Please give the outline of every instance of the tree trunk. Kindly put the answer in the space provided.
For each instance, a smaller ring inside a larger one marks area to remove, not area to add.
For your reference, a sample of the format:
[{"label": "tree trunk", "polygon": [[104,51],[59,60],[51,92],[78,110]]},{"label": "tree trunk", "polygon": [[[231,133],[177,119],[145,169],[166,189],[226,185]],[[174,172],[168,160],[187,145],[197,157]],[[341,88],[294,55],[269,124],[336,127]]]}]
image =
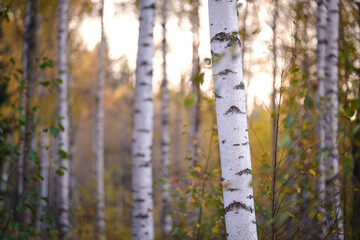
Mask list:
[{"label": "tree trunk", "polygon": [[162,13],[163,43],[162,41],[163,65],[163,70],[162,93],[162,130],[161,134],[162,142],[162,177],[164,181],[162,196],[162,200],[163,204],[162,208],[161,223],[163,233],[165,238],[169,237],[172,229],[171,206],[171,201],[169,192],[168,192],[171,187],[169,181],[170,150],[170,140],[169,117],[169,95],[167,85],[166,58],[167,48],[166,33],[167,11],[167,0],[163,0]]},{"label": "tree trunk", "polygon": [[96,127],[97,135],[96,133],[97,140],[95,144],[97,145],[96,150],[96,169],[95,167],[96,175],[97,188],[96,197],[96,219],[97,239],[101,240],[105,240],[105,231],[104,210],[105,206],[104,185],[104,120],[104,93],[103,93],[105,77],[104,65],[105,57],[105,42],[104,23],[103,19],[104,11],[104,0],[102,0],[100,8],[101,26],[101,40],[99,48],[99,67],[97,92],[96,101],[97,105],[96,118]]},{"label": "tree trunk", "polygon": [[[325,180],[326,176],[324,159],[323,150],[325,146],[325,124],[323,114],[325,105],[324,98],[324,92],[325,70],[325,54],[327,42],[326,29],[326,8],[324,0],[317,0],[317,39],[316,60],[316,64],[317,72],[316,70],[317,86],[316,97],[315,101],[317,114],[316,119],[316,147],[317,151],[316,155],[316,159],[318,166],[318,171],[320,175],[316,182],[316,190],[319,194],[318,201],[319,203],[318,212],[322,214],[326,213],[321,206],[325,198]],[[317,233],[318,239],[324,236],[323,230],[318,229]]]},{"label": "tree trunk", "polygon": [[192,159],[191,164],[192,162],[193,166],[197,165],[198,160],[197,157],[197,152],[199,145],[199,138],[198,133],[199,135],[200,115],[200,105],[199,107],[201,95],[200,90],[200,79],[199,75],[200,71],[199,60],[199,53],[198,55],[199,47],[199,21],[200,23],[199,14],[199,0],[192,0],[192,14],[191,18],[192,26],[193,41],[192,52],[193,52],[192,59],[192,77],[191,81],[192,85],[192,93],[195,100],[194,105],[190,110],[190,123],[189,134],[190,138],[189,145],[190,156]]},{"label": "tree trunk", "polygon": [[[340,192],[337,185],[339,182],[339,162],[337,145],[338,119],[338,37],[339,15],[339,4],[338,0],[327,0],[328,20],[326,28],[327,34],[326,60],[325,71],[326,80],[324,88],[325,92],[326,105],[324,117],[325,124],[325,147],[328,151],[325,165],[327,174],[326,179],[327,199],[330,199],[331,207],[327,217],[328,223],[330,227],[329,231],[336,230],[338,233],[330,235],[331,239],[343,239],[342,222],[342,213],[340,196]],[[335,219],[330,216],[331,210],[335,213]]]},{"label": "tree trunk", "polygon": [[154,239],[153,204],[152,163],[151,157],[152,151],[153,123],[153,103],[152,80],[152,73],[153,71],[152,60],[154,53],[153,36],[153,32],[155,13],[155,0],[140,0],[140,22],[137,61],[135,95],[134,114],[134,127],[132,151],[133,160],[132,165],[132,198],[133,202],[132,221],[132,233],[133,239],[138,240]]},{"label": "tree trunk", "polygon": [[[69,206],[69,191],[70,169],[69,158],[66,156],[69,151],[69,126],[67,86],[68,82],[68,72],[67,45],[68,27],[67,29],[69,6],[69,0],[59,0],[59,17],[58,40],[58,64],[59,76],[62,81],[60,85],[58,96],[59,105],[58,116],[60,118],[59,123],[63,128],[59,134],[59,143],[58,147],[60,155],[62,155],[60,162],[60,168],[63,172],[63,176],[59,176],[59,186],[58,209],[58,221],[60,236],[61,239],[65,239],[66,234],[70,231]],[[67,154],[61,154],[61,152],[65,153]]]},{"label": "tree trunk", "polygon": [[222,172],[225,218],[227,239],[231,240],[238,239],[246,240],[257,239],[257,235],[255,213],[253,197],[253,190],[250,184],[252,180],[252,173],[247,123],[245,95],[245,86],[243,82],[242,62],[239,35],[238,21],[236,7],[236,1],[225,1],[209,0],[209,7],[210,29],[211,49],[213,66],[214,88],[215,93],[219,141],[220,145],[220,155]]}]

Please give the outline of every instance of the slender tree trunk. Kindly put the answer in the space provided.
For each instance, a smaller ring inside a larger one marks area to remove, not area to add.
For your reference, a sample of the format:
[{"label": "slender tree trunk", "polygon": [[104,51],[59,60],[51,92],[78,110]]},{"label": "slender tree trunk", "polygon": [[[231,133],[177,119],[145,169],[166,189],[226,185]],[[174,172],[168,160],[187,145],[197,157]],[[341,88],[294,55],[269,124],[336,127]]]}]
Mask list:
[{"label": "slender tree trunk", "polygon": [[52,147],[50,155],[52,162],[51,162],[49,174],[50,174],[49,179],[49,198],[50,196],[49,212],[50,216],[53,221],[52,227],[51,230],[53,230],[56,228],[58,220],[58,206],[59,185],[58,183],[59,177],[56,172],[58,164],[58,156],[57,152],[58,148],[58,139],[53,137],[52,142]]},{"label": "slender tree trunk", "polygon": [[69,0],[59,0],[59,17],[58,40],[58,64],[59,76],[62,81],[59,91],[58,96],[59,105],[58,114],[60,118],[59,122],[64,128],[59,134],[59,146],[58,144],[59,153],[66,152],[66,154],[59,154],[63,155],[60,160],[60,166],[64,174],[59,179],[58,215],[58,221],[60,236],[61,239],[65,239],[66,234],[70,231],[69,206],[69,191],[70,169],[70,165],[68,157],[66,156],[69,151],[69,124],[67,87],[68,81],[68,73],[67,44],[68,28],[67,26],[68,22]]},{"label": "slender tree trunk", "polygon": [[153,65],[152,60],[154,53],[153,36],[153,32],[155,13],[155,0],[140,0],[140,22],[137,61],[135,94],[134,115],[134,127],[132,151],[133,160],[132,165],[132,198],[133,202],[132,221],[132,235],[134,240],[139,240],[154,239],[153,204],[152,163],[151,157],[152,151],[153,123],[153,103],[152,80]]},{"label": "slender tree trunk", "polygon": [[243,82],[242,62],[239,35],[238,21],[236,7],[236,1],[225,1],[209,0],[209,7],[211,49],[213,64],[214,89],[215,93],[219,141],[220,145],[220,155],[222,172],[225,218],[227,239],[231,240],[238,239],[246,240],[257,239],[257,235],[255,213],[253,197],[253,190],[250,184],[252,180],[252,173],[247,123],[245,95],[245,86]]},{"label": "slender tree trunk", "polygon": [[[38,215],[36,224],[38,229],[44,234],[45,228],[44,223],[43,225],[40,219],[48,214],[41,209],[48,208],[48,201],[44,200],[48,197],[49,171],[49,133],[45,126],[44,116],[39,115],[40,141],[40,158],[39,160],[41,169],[40,174],[43,178],[40,184],[40,196],[39,203],[37,211],[37,215]],[[44,87],[40,84],[43,79],[41,78],[43,77],[42,72],[38,72],[38,93],[41,101],[45,101],[45,91]],[[39,46],[41,46],[42,25],[41,24],[41,15],[38,16],[39,36]]]},{"label": "slender tree trunk", "polygon": [[96,200],[96,217],[97,239],[101,240],[105,240],[105,231],[104,210],[105,206],[104,185],[104,120],[104,95],[103,93],[104,89],[105,73],[104,69],[105,55],[105,43],[104,22],[103,18],[104,14],[104,0],[101,0],[101,7],[100,11],[101,23],[101,40],[99,50],[99,63],[98,84],[96,100],[97,105],[96,120],[96,129],[97,133],[96,135],[97,139],[96,144],[96,177],[97,185]]},{"label": "slender tree trunk", "polygon": [[169,95],[167,85],[166,58],[167,48],[166,33],[167,11],[167,0],[163,0],[162,13],[163,43],[162,41],[163,65],[163,70],[162,93],[162,130],[161,134],[162,142],[162,177],[164,181],[162,196],[163,208],[162,207],[161,224],[163,233],[165,238],[169,237],[172,229],[171,208],[171,201],[169,192],[168,192],[171,187],[169,181],[170,150],[170,140],[169,117]]},{"label": "slender tree trunk", "polygon": [[324,117],[325,125],[325,147],[328,151],[325,165],[327,176],[326,180],[327,194],[327,199],[329,199],[332,206],[331,211],[335,213],[335,219],[328,215],[327,219],[330,227],[334,224],[334,229],[338,233],[330,235],[332,239],[343,239],[342,222],[342,214],[340,192],[337,185],[339,182],[339,162],[337,145],[338,119],[338,43],[339,11],[339,0],[327,0],[328,20],[326,28],[327,34],[327,40],[328,44],[326,50],[326,58],[325,73],[326,79],[325,86],[325,93],[326,105]]},{"label": "slender tree trunk", "polygon": [[272,239],[277,239],[276,232],[276,221],[277,215],[276,202],[277,185],[276,187],[278,167],[277,154],[277,146],[278,122],[278,118],[276,102],[277,92],[276,88],[277,70],[278,72],[277,65],[277,45],[276,41],[277,37],[277,28],[279,9],[279,5],[278,0],[275,0],[274,7],[274,14],[272,27],[273,33],[272,45],[273,49],[272,48],[273,60],[273,82],[272,105],[272,114],[273,112],[272,121],[272,151],[273,165],[272,188],[272,219],[273,217],[272,226]]},{"label": "slender tree trunk", "polygon": [[190,124],[189,133],[190,139],[189,144],[190,156],[192,159],[191,163],[195,166],[198,161],[197,156],[197,152],[199,145],[199,138],[200,112],[200,100],[201,96],[200,89],[200,80],[199,75],[200,71],[199,58],[198,50],[199,52],[199,21],[200,23],[199,14],[199,0],[192,0],[192,12],[191,19],[192,23],[193,43],[192,49],[193,53],[192,58],[192,93],[195,99],[194,104],[190,110]]},{"label": "slender tree trunk", "polygon": [[[326,8],[324,0],[317,0],[317,36],[316,63],[317,73],[316,71],[317,85],[316,97],[315,101],[317,114],[316,119],[316,147],[317,151],[316,158],[318,166],[318,171],[320,176],[316,181],[316,190],[319,194],[318,200],[319,204],[318,211],[321,215],[325,213],[321,205],[325,198],[325,176],[326,176],[324,159],[323,150],[325,146],[325,124],[323,114],[325,105],[324,98],[324,92],[325,70],[325,54],[327,42],[326,29]],[[324,229],[318,229],[317,233],[318,239],[324,236]]]},{"label": "slender tree trunk", "polygon": [[[24,188],[24,178],[25,144],[25,123],[21,123],[20,128],[20,142],[19,144],[20,154],[18,162],[18,169],[17,167],[18,175],[18,197],[20,201],[18,202],[21,202],[21,196],[23,192]],[[28,47],[28,43],[27,41],[29,33],[30,18],[31,2],[32,1],[28,0],[26,5],[25,22],[25,33],[23,46],[22,67],[23,74],[22,76],[23,84],[25,85],[26,80],[27,76],[28,56],[27,57]],[[25,107],[25,86],[21,86],[20,91],[20,104],[23,113],[23,111]]]}]

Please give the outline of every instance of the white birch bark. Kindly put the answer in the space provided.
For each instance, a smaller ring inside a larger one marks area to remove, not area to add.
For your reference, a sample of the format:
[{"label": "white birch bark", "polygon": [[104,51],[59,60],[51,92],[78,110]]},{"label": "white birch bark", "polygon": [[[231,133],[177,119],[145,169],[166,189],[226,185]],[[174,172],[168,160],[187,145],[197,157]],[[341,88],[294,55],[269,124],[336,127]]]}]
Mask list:
[{"label": "white birch bark", "polygon": [[132,150],[132,198],[133,202],[132,221],[132,233],[133,239],[138,240],[154,239],[153,204],[152,165],[151,157],[152,151],[153,123],[153,106],[152,77],[153,67],[152,60],[154,53],[153,36],[153,32],[155,13],[155,0],[140,0],[139,4],[140,12],[140,22],[137,59],[136,80],[135,93],[134,116],[134,126]]},{"label": "white birch bark", "polygon": [[97,92],[96,101],[97,105],[96,120],[96,127],[97,135],[96,133],[97,140],[95,144],[97,145],[96,150],[96,169],[95,167],[96,175],[97,186],[96,197],[96,219],[97,239],[101,240],[105,240],[105,231],[104,210],[105,206],[104,185],[104,120],[104,93],[103,93],[105,77],[104,67],[105,59],[105,42],[104,23],[103,19],[104,11],[104,0],[101,0],[100,12],[101,24],[101,40],[99,48],[99,67],[97,87]]},{"label": "white birch bark", "polygon": [[242,59],[240,45],[236,1],[229,0],[225,1],[209,0],[209,7],[210,29],[211,48],[213,67],[214,88],[216,100],[216,107],[219,139],[220,145],[220,154],[223,184],[223,188],[225,219],[227,239],[232,240],[236,239],[247,240],[257,239],[257,235],[255,213],[253,197],[253,190],[250,184],[252,180],[252,173],[246,112],[245,91],[245,86],[243,82]]},{"label": "white birch bark", "polygon": [[[17,172],[18,176],[18,196],[21,202],[21,196],[23,192],[24,188],[24,179],[25,145],[25,125],[21,124],[20,127],[20,137],[19,148],[20,154],[18,162]],[[27,72],[28,60],[27,55],[28,49],[28,45],[27,41],[29,33],[30,17],[31,5],[31,1],[27,1],[26,7],[25,20],[25,28],[23,48],[22,63],[22,72],[23,70],[22,79],[25,85],[25,80],[27,77]],[[24,108],[25,110],[25,89],[21,86],[20,93],[20,105],[22,108],[23,115],[25,113]]]},{"label": "white birch bark", "polygon": [[170,150],[170,140],[169,117],[169,95],[167,85],[166,57],[167,49],[166,33],[167,11],[167,4],[168,0],[163,0],[162,13],[162,20],[163,40],[162,44],[163,64],[163,70],[162,93],[162,110],[161,114],[162,120],[161,142],[162,154],[162,177],[164,181],[163,187],[162,198],[163,205],[162,207],[161,224],[163,233],[166,238],[170,235],[172,229],[171,206],[171,202],[170,195],[168,191],[171,187],[169,181]]},{"label": "white birch bark", "polygon": [[[60,131],[59,136],[59,142],[58,149],[69,153],[69,124],[67,95],[68,73],[67,44],[68,28],[67,26],[68,22],[69,0],[59,0],[59,15],[58,38],[58,64],[59,76],[62,81],[58,94],[59,107],[58,111],[58,115],[60,117],[59,123],[64,127],[64,131]],[[58,209],[58,225],[61,239],[64,239],[70,229],[69,210],[69,191],[70,169],[70,164],[68,158],[62,158],[60,161],[60,165],[63,169],[64,175],[59,178],[59,186]]]},{"label": "white birch bark", "polygon": [[[317,73],[316,71],[317,82],[317,86],[316,97],[315,101],[317,114],[316,125],[316,132],[317,138],[316,142],[318,170],[321,176],[317,180],[316,185],[316,189],[319,194],[319,203],[323,202],[325,198],[325,178],[326,174],[325,169],[324,156],[322,152],[325,146],[325,124],[323,115],[324,107],[324,92],[325,70],[325,54],[327,42],[326,29],[326,6],[324,0],[317,0],[317,36],[316,63]],[[321,206],[318,210],[319,212],[324,213]]]},{"label": "white birch bark", "polygon": [[339,0],[327,0],[327,8],[328,12],[326,29],[327,35],[326,61],[325,70],[326,81],[324,87],[325,91],[326,107],[324,116],[325,126],[325,148],[329,151],[327,157],[325,166],[327,175],[326,181],[327,183],[327,199],[331,199],[332,207],[331,211],[334,211],[335,215],[335,219],[328,218],[330,225],[335,221],[338,221],[335,225],[336,234],[331,235],[331,239],[343,239],[344,235],[342,231],[342,213],[340,195],[340,191],[336,184],[339,183],[339,162],[337,145],[338,119],[338,52],[339,20]]}]

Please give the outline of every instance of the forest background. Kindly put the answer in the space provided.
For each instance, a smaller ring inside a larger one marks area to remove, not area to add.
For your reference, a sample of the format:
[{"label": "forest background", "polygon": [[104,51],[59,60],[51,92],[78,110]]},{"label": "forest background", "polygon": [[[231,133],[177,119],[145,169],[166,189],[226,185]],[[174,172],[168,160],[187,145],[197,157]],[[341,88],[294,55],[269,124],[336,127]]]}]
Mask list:
[{"label": "forest background", "polygon": [[[96,137],[95,122],[97,82],[99,61],[100,3],[96,1],[72,0],[69,9],[68,62],[68,102],[70,119],[69,132],[69,153],[58,152],[55,140],[63,129],[57,118],[59,79],[57,63],[57,50],[58,0],[37,0],[36,50],[33,54],[35,64],[30,71],[36,73],[37,80],[32,96],[31,105],[34,128],[31,138],[32,149],[27,160],[29,168],[25,170],[27,186],[19,195],[17,160],[20,156],[21,127],[26,125],[20,93],[24,86],[22,61],[24,52],[26,1],[0,1],[0,78],[1,140],[0,153],[1,179],[0,234],[3,239],[48,238],[59,238],[57,212],[53,210],[59,191],[56,184],[67,170],[70,174],[70,225],[69,238],[92,239],[99,235],[96,225],[97,198],[96,193]],[[315,183],[321,176],[316,158],[318,154],[315,127],[318,110],[316,106],[316,51],[317,43],[316,19],[317,1],[305,0],[254,1],[238,1],[239,26],[242,46],[244,79],[247,91],[249,134],[253,171],[253,182],[259,239],[304,239],[316,236],[316,232],[324,223],[324,211],[319,210],[320,203]],[[175,239],[223,239],[225,234],[223,214],[221,177],[211,67],[207,9],[206,1],[174,1],[168,0],[168,38],[167,68],[169,85],[170,167],[169,179],[164,179],[162,173],[161,128],[162,124],[161,111],[162,52],[161,11],[162,1],[157,1],[154,37],[155,48],[154,69],[154,141],[152,157],[153,164],[155,239],[164,239],[161,220],[163,186],[170,182],[172,226],[171,236]],[[114,1],[105,10],[105,29],[106,39],[104,101],[104,179],[106,239],[131,239],[131,158],[135,74],[138,1]],[[341,194],[342,224],[341,234],[346,239],[360,239],[359,227],[360,217],[360,103],[360,61],[360,2],[353,0],[341,0],[340,5],[338,74],[339,78],[338,109],[339,190]],[[39,159],[44,148],[49,160],[48,197],[40,198],[40,183],[44,182]],[[120,21],[115,29],[106,19],[107,9],[112,9],[115,18],[121,16],[128,27],[121,30]],[[272,140],[274,130],[280,135],[275,153],[279,164],[274,166]],[[70,169],[62,169],[57,160],[65,155],[70,159]],[[44,131],[48,136],[48,143],[41,142],[41,135]],[[273,194],[274,178],[279,192]],[[20,218],[23,214],[31,219],[28,223]],[[324,239],[334,233],[330,230],[320,239]],[[198,112],[195,119],[192,112],[195,107]],[[201,20],[193,27],[196,16]],[[198,52],[199,56],[194,65],[194,57]],[[202,86],[197,91],[193,84]],[[194,216],[189,224],[188,215]],[[42,201],[46,205],[39,210]],[[272,209],[275,201],[277,210]],[[196,159],[197,165],[190,164]],[[113,42],[112,37],[120,42]]]}]

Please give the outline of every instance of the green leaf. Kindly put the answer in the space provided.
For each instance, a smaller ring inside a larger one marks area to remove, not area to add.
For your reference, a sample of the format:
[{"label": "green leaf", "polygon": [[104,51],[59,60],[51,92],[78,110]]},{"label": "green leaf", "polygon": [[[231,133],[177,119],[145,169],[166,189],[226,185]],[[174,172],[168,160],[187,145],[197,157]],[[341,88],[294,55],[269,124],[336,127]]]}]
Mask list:
[{"label": "green leaf", "polygon": [[65,130],[64,126],[60,123],[58,125],[61,131],[64,131]]},{"label": "green leaf", "polygon": [[59,129],[53,126],[50,126],[49,131],[50,129],[50,132],[53,136],[54,137],[56,138],[59,134]]},{"label": "green leaf", "polygon": [[64,172],[62,170],[58,169],[56,170],[56,174],[60,175],[58,176],[63,176],[64,174]]},{"label": "green leaf", "polygon": [[291,74],[293,74],[299,72],[300,68],[298,66],[294,66],[291,70],[291,72],[290,70]]},{"label": "green leaf", "polygon": [[305,108],[310,109],[308,110],[312,110],[314,108],[314,104],[313,100],[309,97],[306,97],[304,101],[304,104]]},{"label": "green leaf", "polygon": [[49,216],[45,216],[43,219],[43,222],[48,229],[50,229],[52,224],[52,220]]},{"label": "green leaf", "polygon": [[59,149],[58,152],[59,157],[63,159],[66,159],[68,156],[67,152],[61,149]]},{"label": "green leaf", "polygon": [[284,124],[285,128],[291,128],[294,124],[296,120],[295,116],[291,114],[289,114],[289,116],[288,114],[284,120]]},{"label": "green leaf", "polygon": [[39,83],[41,84],[41,85],[45,87],[48,87],[50,85],[50,81],[43,81]]}]

